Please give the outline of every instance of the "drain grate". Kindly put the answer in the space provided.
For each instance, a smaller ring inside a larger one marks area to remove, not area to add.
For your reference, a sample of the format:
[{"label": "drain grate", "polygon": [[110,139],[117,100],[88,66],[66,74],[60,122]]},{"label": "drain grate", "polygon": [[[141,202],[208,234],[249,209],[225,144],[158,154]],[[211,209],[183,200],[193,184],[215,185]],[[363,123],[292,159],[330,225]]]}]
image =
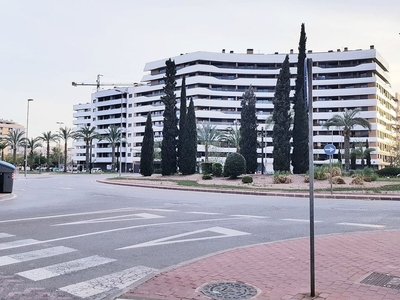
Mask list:
[{"label": "drain grate", "polygon": [[245,299],[249,299],[257,295],[257,289],[250,285],[238,282],[218,282],[216,283],[211,283],[206,285],[202,288],[202,292],[204,295],[216,300],[216,299],[221,300]]},{"label": "drain grate", "polygon": [[368,276],[359,283],[389,288],[393,289],[400,290],[400,277],[381,273],[374,272]]}]

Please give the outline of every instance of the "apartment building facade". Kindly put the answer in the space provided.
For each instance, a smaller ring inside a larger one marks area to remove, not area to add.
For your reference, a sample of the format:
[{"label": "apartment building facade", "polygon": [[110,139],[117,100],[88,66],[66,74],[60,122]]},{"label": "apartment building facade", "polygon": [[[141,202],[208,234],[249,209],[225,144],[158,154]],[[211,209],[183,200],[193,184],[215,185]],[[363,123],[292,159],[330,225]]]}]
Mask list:
[{"label": "apartment building facade", "polygon": [[[7,136],[8,133],[13,130],[18,130],[16,129],[23,131],[25,130],[25,127],[13,121],[2,119],[0,119],[0,140],[6,136]],[[5,155],[7,155],[12,152],[11,151],[10,147],[6,147],[3,151],[4,156]]]},{"label": "apartment building facade", "polygon": [[[378,168],[390,164],[393,154],[391,150],[397,134],[392,129],[397,116],[398,99],[391,88],[388,64],[372,46],[366,50],[350,50],[346,48],[320,53],[307,52],[307,57],[313,59],[313,125],[314,159],[317,164],[327,163],[329,158],[324,151],[324,145],[331,143],[343,150],[343,137],[339,128],[324,128],[324,123],[335,114],[342,114],[345,109],[362,109],[358,116],[367,119],[371,124],[371,131],[361,127],[355,127],[350,141],[362,144],[368,140],[370,147],[376,149],[372,155],[372,164]],[[223,51],[219,53],[205,52],[195,52],[172,57],[177,67],[177,99],[179,104],[181,77],[186,76],[187,98],[193,98],[197,123],[206,122],[216,126],[220,130],[240,126],[241,99],[244,92],[249,86],[253,86],[257,99],[257,115],[260,147],[259,152],[259,165],[263,162],[267,170],[272,171],[272,126],[267,126],[266,121],[273,113],[272,100],[274,96],[276,81],[286,53],[262,54],[255,54],[251,48],[245,53],[238,53]],[[156,141],[162,139],[163,113],[164,107],[160,99],[163,94],[166,59],[146,63],[144,70],[147,74],[142,79],[142,85],[125,88],[126,96],[121,92],[121,88],[102,91],[92,94],[91,102],[74,106],[74,125],[89,124],[96,127],[100,133],[104,133],[105,128],[111,124],[122,125],[124,137],[121,152],[122,160],[126,170],[133,169],[137,171],[139,166],[141,145],[147,113],[151,113]],[[93,149],[93,158],[96,163],[110,164],[110,145],[103,141],[97,141]],[[212,148],[213,160],[223,161],[227,153],[237,150],[223,143]],[[291,50],[289,54],[292,87],[294,87],[297,68],[297,54]],[[80,161],[85,160],[83,144],[77,143],[73,159]],[[198,145],[198,161],[204,160],[204,146]]]}]

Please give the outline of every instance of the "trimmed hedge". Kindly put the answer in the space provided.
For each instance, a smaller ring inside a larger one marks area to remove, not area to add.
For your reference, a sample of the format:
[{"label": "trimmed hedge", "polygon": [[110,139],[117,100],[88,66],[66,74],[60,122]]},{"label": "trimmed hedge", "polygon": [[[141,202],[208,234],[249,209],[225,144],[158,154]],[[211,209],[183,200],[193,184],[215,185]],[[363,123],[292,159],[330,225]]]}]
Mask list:
[{"label": "trimmed hedge", "polygon": [[396,167],[386,167],[384,168],[376,171],[376,172],[379,176],[384,177],[388,176],[390,177],[394,177],[400,174],[400,168]]},{"label": "trimmed hedge", "polygon": [[246,163],[245,159],[241,154],[237,153],[230,153],[226,159],[224,169],[224,176],[229,177],[233,179],[237,178],[240,175],[246,173]]},{"label": "trimmed hedge", "polygon": [[203,162],[201,163],[202,173],[207,174],[212,174],[212,167],[213,163],[211,162]]},{"label": "trimmed hedge", "polygon": [[217,177],[221,177],[223,172],[223,167],[221,163],[213,163],[212,166],[212,174]]},{"label": "trimmed hedge", "polygon": [[242,177],[242,183],[249,184],[247,183],[251,183],[253,182],[253,178],[251,176],[247,175],[246,175]]}]

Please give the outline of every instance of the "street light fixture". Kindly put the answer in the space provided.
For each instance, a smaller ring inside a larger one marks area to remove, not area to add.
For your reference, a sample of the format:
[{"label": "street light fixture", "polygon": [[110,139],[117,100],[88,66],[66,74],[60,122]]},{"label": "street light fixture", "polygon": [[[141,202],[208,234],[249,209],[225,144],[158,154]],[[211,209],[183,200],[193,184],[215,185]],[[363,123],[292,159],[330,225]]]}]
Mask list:
[{"label": "street light fixture", "polygon": [[[119,89],[116,89],[114,90],[121,93],[121,107],[120,124],[120,137],[119,162],[119,177],[121,177],[122,163],[122,132],[123,124],[122,120],[123,112],[123,99],[124,94],[127,94],[127,89],[124,91],[123,91]],[[125,165],[126,167],[126,162]]]},{"label": "street light fixture", "polygon": [[[34,100],[32,99],[27,99],[27,115],[26,132],[26,139],[30,138],[29,137],[28,135],[29,121],[29,103]],[[25,154],[24,171],[24,176],[26,179],[27,173],[27,140],[25,143]]]}]

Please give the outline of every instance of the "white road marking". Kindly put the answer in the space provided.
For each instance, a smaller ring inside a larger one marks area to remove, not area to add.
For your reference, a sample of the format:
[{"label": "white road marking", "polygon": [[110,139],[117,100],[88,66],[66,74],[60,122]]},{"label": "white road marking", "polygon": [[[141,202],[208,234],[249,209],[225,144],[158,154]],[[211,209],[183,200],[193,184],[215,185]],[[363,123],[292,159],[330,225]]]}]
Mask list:
[{"label": "white road marking", "polygon": [[[0,250],[15,248],[26,246],[55,242],[59,241],[72,239],[85,237],[90,236],[116,232],[121,231],[134,229],[150,227],[163,226],[181,224],[199,223],[206,222],[226,221],[229,220],[239,220],[243,218],[235,218],[231,218],[209,219],[186,221],[169,222],[139,225],[106,230],[88,233],[57,238],[46,240],[41,241],[33,240],[29,243],[27,242],[20,245],[17,244],[13,245],[8,245],[0,244]],[[4,244],[10,244],[9,242]],[[3,247],[2,249],[2,245],[4,245]],[[24,240],[27,241],[29,240]]]},{"label": "white road marking", "polygon": [[364,227],[373,228],[384,228],[387,226],[383,225],[368,224],[354,223],[349,223],[345,222],[343,223],[337,223],[337,225],[341,225],[354,226]]},{"label": "white road marking", "polygon": [[[279,219],[282,221],[287,221],[300,222],[304,222],[308,223],[311,221],[308,219],[294,219],[289,218],[285,219]],[[320,223],[324,221],[320,221],[314,220],[315,223]]]},{"label": "white road marking", "polygon": [[[214,239],[221,238],[239,236],[251,234],[250,233],[234,230],[220,227],[214,227],[190,232],[162,238],[147,242],[129,246],[123,247],[115,250],[121,250],[153,246],[169,244],[188,242],[195,241]],[[189,236],[190,235],[194,235],[199,233],[203,233],[206,232],[210,232],[219,234],[221,235],[215,236],[196,238],[184,239],[176,240],[176,239]]]},{"label": "white road marking", "polygon": [[112,222],[129,221],[136,220],[151,219],[162,218],[166,218],[163,216],[146,213],[140,213],[138,214],[132,214],[124,215],[109,217],[102,218],[92,219],[81,221],[66,223],[51,225],[54,226],[62,226],[69,225],[86,224],[101,223]]},{"label": "white road marking", "polygon": [[42,268],[38,268],[18,273],[16,274],[34,281],[38,281],[58,276],[63,275],[97,266],[103,265],[108,263],[116,261],[116,259],[113,259],[102,257],[96,255],[80,259],[58,264],[53,265]]},{"label": "white road marking", "polygon": [[15,254],[7,256],[1,256],[0,259],[0,266],[3,266],[38,259],[54,256],[60,255],[72,252],[77,251],[77,250],[71,248],[60,246],[56,247],[54,247],[45,249],[32,251],[18,254]]},{"label": "white road marking", "polygon": [[0,233],[0,238],[14,237],[15,236],[10,234],[4,233]]},{"label": "white road marking", "polygon": [[34,244],[38,242],[38,240],[32,239],[26,239],[22,240],[19,240],[11,242],[3,243],[0,244],[0,250],[2,250],[19,247],[23,246],[30,245]]},{"label": "white road marking", "polygon": [[123,289],[129,286],[135,282],[158,270],[142,266],[137,266],[135,267],[118,272],[101,277],[96,278],[91,280],[74,284],[60,288],[61,290],[70,294],[81,298],[85,298],[100,294],[117,288],[119,289]]},{"label": "white road marking", "polygon": [[249,218],[253,218],[260,219],[271,218],[267,216],[263,216],[249,215],[230,215],[234,217]]},{"label": "white road marking", "polygon": [[204,212],[198,212],[194,211],[192,212],[187,212],[185,213],[193,214],[208,215],[221,215],[221,213]]}]

